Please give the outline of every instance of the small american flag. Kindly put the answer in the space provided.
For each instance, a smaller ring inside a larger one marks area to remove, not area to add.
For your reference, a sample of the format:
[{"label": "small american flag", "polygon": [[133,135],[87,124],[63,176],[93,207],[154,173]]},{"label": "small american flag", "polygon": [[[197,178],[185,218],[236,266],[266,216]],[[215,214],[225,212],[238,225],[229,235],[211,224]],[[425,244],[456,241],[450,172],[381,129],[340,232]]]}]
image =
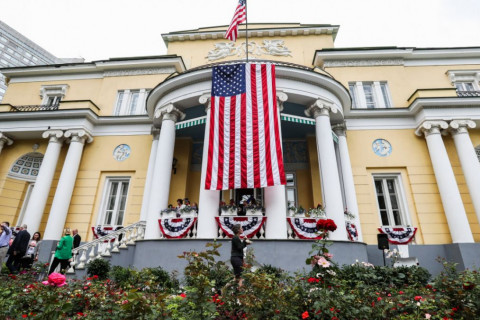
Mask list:
[{"label": "small american flag", "polygon": [[248,63],[218,66],[213,68],[208,152],[205,190],[223,190],[243,188],[259,188],[285,184],[285,178],[281,145],[279,116],[276,101],[275,68],[274,64],[257,64]]},{"label": "small american flag", "polygon": [[235,11],[233,18],[226,32],[224,37],[234,42],[236,41],[238,34],[238,25],[246,21],[246,0],[239,0],[238,4]]}]

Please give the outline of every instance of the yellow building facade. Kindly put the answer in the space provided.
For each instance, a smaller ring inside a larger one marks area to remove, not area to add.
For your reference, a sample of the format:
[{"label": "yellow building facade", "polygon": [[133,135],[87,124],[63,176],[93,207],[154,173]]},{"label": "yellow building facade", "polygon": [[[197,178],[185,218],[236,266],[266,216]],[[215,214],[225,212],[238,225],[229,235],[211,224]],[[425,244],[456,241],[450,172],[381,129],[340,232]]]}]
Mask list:
[{"label": "yellow building facade", "polygon": [[[327,216],[341,226],[348,222],[343,211],[351,212],[359,233],[357,241],[376,245],[379,227],[413,227],[418,229],[412,245],[440,245],[478,242],[480,238],[480,166],[477,156],[480,152],[480,133],[476,126],[480,120],[480,48],[334,48],[339,25],[257,24],[249,26],[247,47],[244,30],[235,44],[222,39],[225,27],[208,28],[163,34],[169,52],[162,56],[121,58],[83,63],[2,69],[9,85],[0,108],[0,219],[16,226],[28,224],[30,232],[41,231],[46,240],[59,240],[64,227],[77,228],[84,241],[95,239],[92,227],[107,226],[114,229],[145,221],[145,240],[162,238],[158,223],[162,210],[182,197],[198,204],[198,221],[192,238],[211,239],[220,235],[215,220],[219,213],[219,202],[232,200],[237,204],[245,194],[255,196],[264,208],[267,219],[262,239],[296,239],[286,221],[290,207],[314,208],[322,203]],[[204,147],[207,132],[212,65],[245,61],[247,49],[250,62],[269,62],[277,65],[277,100],[280,112],[285,168],[288,182],[286,186],[254,190],[206,191],[202,186],[205,161]],[[348,242],[347,233],[342,226],[332,239]]]}]

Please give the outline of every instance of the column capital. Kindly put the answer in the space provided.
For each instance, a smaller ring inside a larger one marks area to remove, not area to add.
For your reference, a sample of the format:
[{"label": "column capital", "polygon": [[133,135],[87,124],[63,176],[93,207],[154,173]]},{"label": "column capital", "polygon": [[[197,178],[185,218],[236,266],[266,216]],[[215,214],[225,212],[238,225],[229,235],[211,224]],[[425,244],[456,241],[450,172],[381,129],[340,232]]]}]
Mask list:
[{"label": "column capital", "polygon": [[305,114],[310,117],[316,118],[320,116],[329,116],[330,112],[335,113],[337,113],[337,110],[334,105],[330,100],[327,100],[322,98],[318,98],[312,105],[305,110]]},{"label": "column capital", "polygon": [[415,131],[415,135],[420,136],[424,135],[426,136],[434,134],[441,134],[442,129],[443,130],[448,129],[449,125],[446,121],[438,120],[434,120],[430,121],[425,121],[421,124],[419,125]]},{"label": "column capital", "polygon": [[281,91],[277,91],[276,94],[277,103],[277,107],[280,113],[281,112],[283,111],[283,103],[288,100],[288,95],[285,93]]},{"label": "column capital", "polygon": [[346,131],[347,129],[345,123],[340,123],[332,126],[332,129],[337,136],[345,136],[346,138]]},{"label": "column capital", "polygon": [[185,114],[174,106],[174,105],[170,103],[157,109],[154,114],[154,120],[158,120],[157,119],[161,122],[165,120],[171,120],[176,123],[177,121],[182,120],[185,118]]},{"label": "column capital", "polygon": [[13,144],[13,140],[7,136],[2,132],[0,132],[0,145],[2,145],[2,146],[6,144],[7,145],[11,145]]},{"label": "column capital", "polygon": [[468,134],[468,129],[472,129],[476,127],[476,123],[474,121],[470,120],[462,119],[464,120],[454,120],[449,123],[452,135],[459,134]]},{"label": "column capital", "polygon": [[86,143],[84,142],[90,143],[93,141],[93,137],[90,133],[85,130],[81,129],[70,129],[72,130],[67,130],[64,135],[66,138],[70,138],[71,143],[72,142],[77,142]]},{"label": "column capital", "polygon": [[211,107],[211,93],[204,93],[206,94],[202,94],[199,98],[199,103],[203,104],[205,107],[206,114]]},{"label": "column capital", "polygon": [[49,140],[49,142],[60,142],[60,140],[63,136],[64,138],[64,132],[61,130],[48,130],[42,133],[42,137],[46,139],[47,137]]}]

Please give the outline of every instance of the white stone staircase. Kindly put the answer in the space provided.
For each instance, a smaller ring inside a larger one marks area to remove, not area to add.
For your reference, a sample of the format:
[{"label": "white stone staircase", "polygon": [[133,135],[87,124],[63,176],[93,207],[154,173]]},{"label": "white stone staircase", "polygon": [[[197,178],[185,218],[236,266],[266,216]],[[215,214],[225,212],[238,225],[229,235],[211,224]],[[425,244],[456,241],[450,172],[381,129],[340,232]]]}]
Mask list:
[{"label": "white stone staircase", "polygon": [[85,274],[86,264],[92,260],[112,257],[112,253],[116,254],[120,254],[122,250],[126,250],[130,246],[134,246],[137,240],[143,240],[144,238],[146,223],[145,221],[140,221],[133,224],[112,232],[104,236],[84,244],[72,250],[73,255],[69,270],[66,272],[74,277],[80,273]]}]

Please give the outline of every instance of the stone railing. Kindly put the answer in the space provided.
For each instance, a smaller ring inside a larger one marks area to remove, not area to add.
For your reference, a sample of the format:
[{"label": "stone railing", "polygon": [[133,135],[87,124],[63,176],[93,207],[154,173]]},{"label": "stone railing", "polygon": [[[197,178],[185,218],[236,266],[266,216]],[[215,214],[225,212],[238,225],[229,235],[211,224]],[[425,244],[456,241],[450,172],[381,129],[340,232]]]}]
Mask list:
[{"label": "stone railing", "polygon": [[124,249],[128,248],[128,245],[134,245],[137,240],[142,240],[144,236],[146,221],[140,221],[138,222],[123,228],[112,232],[104,236],[82,245],[72,250],[72,262],[70,263],[70,267],[67,273],[75,273],[75,269],[84,269],[86,264],[94,259],[111,256],[111,252],[120,252],[120,249]]}]

